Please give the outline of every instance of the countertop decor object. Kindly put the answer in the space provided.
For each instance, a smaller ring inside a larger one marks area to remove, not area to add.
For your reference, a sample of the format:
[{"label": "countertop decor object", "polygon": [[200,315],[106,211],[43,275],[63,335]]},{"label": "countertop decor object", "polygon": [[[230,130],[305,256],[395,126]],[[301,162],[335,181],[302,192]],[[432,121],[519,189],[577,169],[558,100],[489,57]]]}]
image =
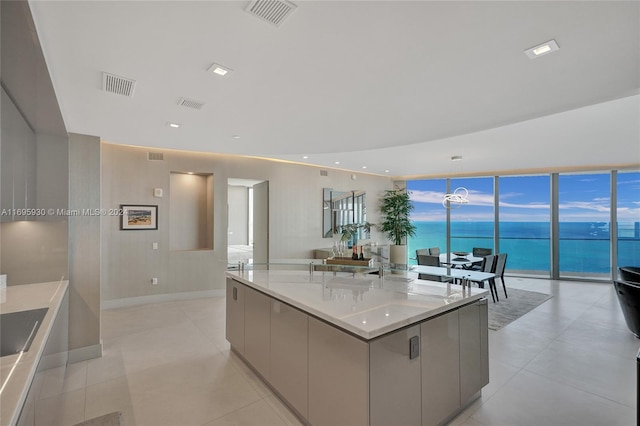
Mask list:
[{"label": "countertop decor object", "polygon": [[326,264],[342,265],[359,266],[364,266],[371,267],[374,261],[370,258],[366,258],[363,260],[355,260],[349,257],[336,257],[332,258],[326,258]]}]

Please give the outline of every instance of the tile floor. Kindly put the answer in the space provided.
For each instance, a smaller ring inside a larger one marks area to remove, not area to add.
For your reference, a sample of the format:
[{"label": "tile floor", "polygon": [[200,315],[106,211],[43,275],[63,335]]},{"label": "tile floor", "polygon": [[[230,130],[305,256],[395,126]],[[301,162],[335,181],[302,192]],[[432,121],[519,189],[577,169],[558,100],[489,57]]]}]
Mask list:
[{"label": "tile floor", "polygon": [[[300,423],[262,382],[231,353],[224,337],[224,297],[155,304],[103,311],[102,322],[104,353],[102,358],[69,365],[67,369],[51,369],[34,381],[37,399],[34,415],[38,425],[69,425],[117,410],[123,412],[127,426],[248,425],[289,425]],[[509,286],[552,294],[553,298],[521,318],[496,332],[490,330],[490,384],[484,388],[482,396],[449,424],[457,426],[522,425],[548,426],[565,425],[635,425],[636,369],[635,358],[640,342],[628,332],[611,285],[603,284],[512,278],[506,279]]]}]

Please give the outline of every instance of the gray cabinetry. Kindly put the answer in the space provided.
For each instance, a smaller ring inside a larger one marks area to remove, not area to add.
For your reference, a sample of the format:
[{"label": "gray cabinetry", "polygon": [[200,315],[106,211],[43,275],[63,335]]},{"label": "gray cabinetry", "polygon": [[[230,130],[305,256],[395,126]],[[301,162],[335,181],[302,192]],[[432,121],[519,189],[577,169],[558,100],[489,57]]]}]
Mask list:
[{"label": "gray cabinetry", "polygon": [[245,286],[227,277],[226,284],[226,338],[234,349],[241,354],[244,354],[245,338],[245,322],[244,318],[245,312],[245,301],[244,294]]},{"label": "gray cabinetry", "polygon": [[456,310],[424,322],[420,324],[421,342],[422,388],[422,425],[435,425],[441,423],[460,408],[460,380],[459,357],[459,324],[458,311]]},{"label": "gray cabinetry", "polygon": [[488,364],[487,325],[483,318],[486,319],[486,314],[487,304],[485,299],[483,301],[465,306],[459,309],[460,349],[460,399],[463,404],[468,401],[477,393],[489,382],[488,371]]},{"label": "gray cabinetry", "polygon": [[309,423],[317,425],[364,425],[369,424],[369,344],[317,319],[309,317]]},{"label": "gray cabinetry", "polygon": [[271,297],[245,286],[245,339],[244,356],[264,378],[269,379],[270,365],[270,321]]},{"label": "gray cabinetry", "polygon": [[308,315],[288,305],[272,299],[271,304],[270,384],[303,416],[308,417]]},{"label": "gray cabinetry", "polygon": [[[421,421],[421,357],[419,349],[420,331],[420,326],[416,325],[390,334],[370,342],[370,425],[419,425]],[[413,338],[416,345],[412,355],[409,351]]]},{"label": "gray cabinetry", "polygon": [[1,192],[1,208],[6,212],[0,217],[1,221],[25,220],[25,215],[12,215],[14,209],[35,208],[36,148],[36,136],[3,88],[1,92],[2,104],[1,133],[0,137],[2,141],[0,154],[1,162],[0,166],[2,183]]}]

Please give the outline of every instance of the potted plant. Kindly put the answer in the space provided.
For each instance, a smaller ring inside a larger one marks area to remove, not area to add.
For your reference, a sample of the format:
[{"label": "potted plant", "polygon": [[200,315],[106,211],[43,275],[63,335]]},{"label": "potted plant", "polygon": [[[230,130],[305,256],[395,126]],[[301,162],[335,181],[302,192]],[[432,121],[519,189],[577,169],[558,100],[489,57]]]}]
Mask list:
[{"label": "potted plant", "polygon": [[340,240],[344,242],[352,241],[353,244],[357,244],[354,237],[357,237],[359,230],[362,229],[366,235],[370,234],[372,224],[368,222],[363,223],[354,223],[342,225],[338,226],[338,231],[340,232],[341,236]]},{"label": "potted plant", "polygon": [[379,228],[393,243],[390,248],[390,262],[396,266],[400,265],[407,266],[407,261],[406,238],[415,236],[416,226],[411,223],[409,216],[414,207],[410,199],[410,193],[403,188],[397,188],[392,190],[385,190],[380,204],[381,222]]}]

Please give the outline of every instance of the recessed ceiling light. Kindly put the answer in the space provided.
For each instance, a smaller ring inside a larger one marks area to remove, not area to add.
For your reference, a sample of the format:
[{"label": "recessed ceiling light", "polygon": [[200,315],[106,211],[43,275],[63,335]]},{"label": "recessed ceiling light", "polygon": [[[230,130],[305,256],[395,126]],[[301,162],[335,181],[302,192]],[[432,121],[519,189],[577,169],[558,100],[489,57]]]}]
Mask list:
[{"label": "recessed ceiling light", "polygon": [[215,63],[209,67],[208,71],[212,72],[217,75],[224,76],[232,70],[228,68],[218,64]]},{"label": "recessed ceiling light", "polygon": [[362,166],[362,169],[366,169],[368,167],[366,166]]},{"label": "recessed ceiling light", "polygon": [[179,128],[181,125],[177,123],[173,123],[169,122],[171,123],[167,123],[168,126],[172,128]]},{"label": "recessed ceiling light", "polygon": [[304,159],[308,159],[309,157],[305,155],[306,156],[301,157]]},{"label": "recessed ceiling light", "polygon": [[529,49],[525,50],[526,55],[531,59],[535,59],[536,58],[555,51],[559,50],[559,47],[555,40],[551,40],[549,41],[533,47]]},{"label": "recessed ceiling light", "polygon": [[389,170],[385,170],[385,173],[389,173],[391,171]]},{"label": "recessed ceiling light", "polygon": [[232,138],[235,139],[239,139],[242,138],[238,135],[233,135]]},{"label": "recessed ceiling light", "polygon": [[336,166],[337,165],[340,164],[340,161],[335,161]]},{"label": "recessed ceiling light", "polygon": [[189,175],[193,175],[195,173],[193,172],[188,172]]}]

